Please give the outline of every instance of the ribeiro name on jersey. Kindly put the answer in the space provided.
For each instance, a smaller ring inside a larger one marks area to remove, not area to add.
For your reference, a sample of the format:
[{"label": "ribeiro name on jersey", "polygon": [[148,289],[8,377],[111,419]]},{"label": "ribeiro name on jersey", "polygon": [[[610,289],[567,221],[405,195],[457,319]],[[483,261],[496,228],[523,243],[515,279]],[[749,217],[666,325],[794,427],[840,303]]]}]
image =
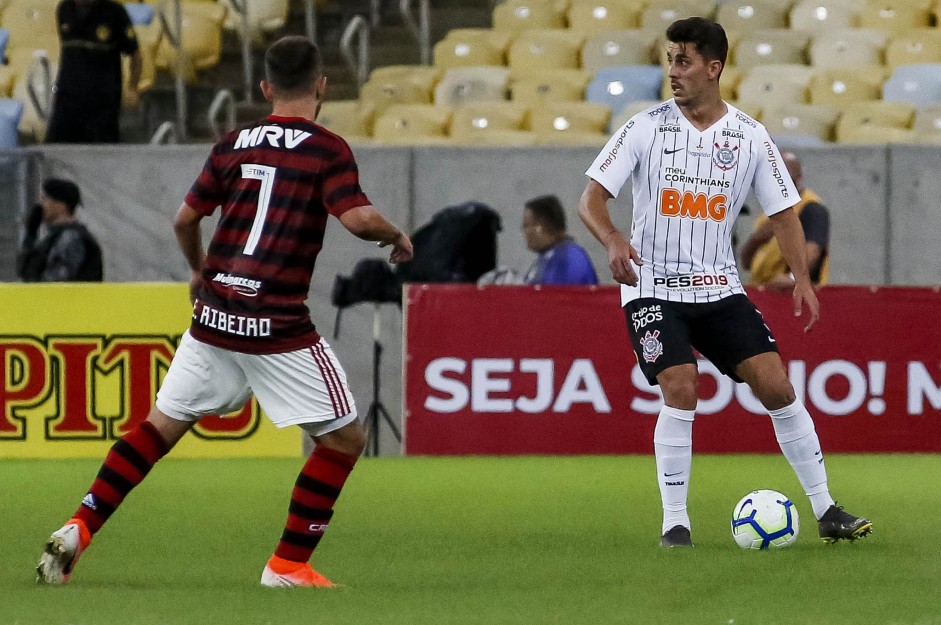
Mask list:
[{"label": "ribeiro name on jersey", "polygon": [[797,204],[799,196],[765,127],[729,104],[725,116],[704,131],[697,130],[686,118],[672,99],[635,115],[615,133],[586,173],[616,197],[630,177],[632,183],[633,213],[631,244],[644,262],[637,270],[639,281],[637,287],[622,286],[622,303],[645,296],[673,301],[694,302],[714,301],[743,291],[735,264],[731,241],[732,227],[751,187],[766,214],[771,215]]}]

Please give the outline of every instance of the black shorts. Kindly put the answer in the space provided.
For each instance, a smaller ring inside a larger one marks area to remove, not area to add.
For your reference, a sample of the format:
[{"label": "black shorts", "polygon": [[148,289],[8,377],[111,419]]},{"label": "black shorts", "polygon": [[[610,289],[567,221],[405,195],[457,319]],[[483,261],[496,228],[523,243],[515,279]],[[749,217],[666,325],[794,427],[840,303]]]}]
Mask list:
[{"label": "black shorts", "polygon": [[742,381],[735,373],[736,367],[746,359],[764,353],[778,351],[776,341],[757,308],[744,294],[736,294],[714,302],[702,303],[681,303],[652,298],[636,299],[625,305],[624,309],[633,348],[642,371],[650,384],[657,385],[657,374],[672,366],[696,363],[695,348],[724,374],[738,382]]}]

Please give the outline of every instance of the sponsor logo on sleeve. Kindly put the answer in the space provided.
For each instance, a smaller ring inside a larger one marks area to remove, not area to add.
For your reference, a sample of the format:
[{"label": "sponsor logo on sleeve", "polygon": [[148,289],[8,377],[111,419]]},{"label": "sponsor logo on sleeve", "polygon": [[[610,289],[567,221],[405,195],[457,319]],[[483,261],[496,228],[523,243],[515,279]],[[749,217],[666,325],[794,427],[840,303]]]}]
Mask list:
[{"label": "sponsor logo on sleeve", "polygon": [[771,168],[772,175],[780,191],[781,195],[785,198],[789,197],[789,194],[785,180],[780,168],[776,151],[773,143],[769,141],[765,141],[764,145],[765,145],[768,161]]}]

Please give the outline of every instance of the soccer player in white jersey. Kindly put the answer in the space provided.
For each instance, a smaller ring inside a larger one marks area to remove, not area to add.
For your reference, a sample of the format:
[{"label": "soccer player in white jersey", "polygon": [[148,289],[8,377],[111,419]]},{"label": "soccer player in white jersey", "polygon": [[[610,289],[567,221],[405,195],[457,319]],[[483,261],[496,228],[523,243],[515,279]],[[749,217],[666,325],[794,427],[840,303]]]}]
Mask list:
[{"label": "soccer player in white jersey", "polygon": [[[793,295],[795,317],[808,311],[807,332],[819,318],[819,306],[807,271],[803,230],[792,208],[800,199],[777,148],[762,125],[721,99],[719,82],[729,47],[723,27],[699,16],[675,21],[667,30],[670,85],[675,97],[633,117],[615,133],[586,173],[591,178],[580,200],[579,213],[586,225],[607,250],[613,276],[621,285],[621,296],[633,347],[642,371],[651,384],[660,386],[665,400],[654,432],[654,449],[663,508],[662,547],[692,547],[687,501],[692,455],[692,428],[697,402],[699,378],[694,348],[732,379],[746,382],[771,416],[777,440],[810,499],[823,541],[856,540],[872,531],[871,521],[846,513],[830,496],[822,453],[811,416],[794,393],[771,332],[741,286],[731,246],[732,226],[752,186],[796,279]],[[629,177],[633,188],[633,222],[630,239],[611,221],[606,201],[617,196]]]}]

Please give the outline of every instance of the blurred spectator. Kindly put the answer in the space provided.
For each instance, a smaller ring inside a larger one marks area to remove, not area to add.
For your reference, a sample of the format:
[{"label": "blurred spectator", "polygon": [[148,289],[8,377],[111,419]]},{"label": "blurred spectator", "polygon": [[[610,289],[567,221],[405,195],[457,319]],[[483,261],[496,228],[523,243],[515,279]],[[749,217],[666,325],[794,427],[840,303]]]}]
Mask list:
[{"label": "blurred spectator", "polygon": [[[829,254],[830,222],[828,210],[813,191],[805,187],[801,162],[793,152],[782,152],[782,158],[800,194],[800,202],[793,207],[805,232],[807,263],[811,281],[816,285],[827,284],[829,275]],[[743,246],[741,256],[744,267],[750,270],[751,283],[764,285],[774,290],[792,290],[794,282],[777,241],[773,236],[770,220],[762,213],[756,220],[754,230]]]},{"label": "blurred spectator", "polygon": [[57,9],[58,30],[61,43],[61,57],[52,113],[45,142],[52,143],[119,143],[119,118],[122,99],[122,75],[121,54],[129,55],[131,59],[127,104],[135,107],[139,100],[137,89],[141,74],[141,60],[136,35],[129,17],[122,5],[111,0],[61,0]]},{"label": "blurred spectator", "polygon": [[[101,247],[85,226],[76,219],[75,212],[81,201],[79,188],[72,181],[50,178],[43,183],[41,201],[33,207],[27,219],[25,239],[17,259],[17,274],[26,282],[83,281],[99,281],[103,279]],[[37,239],[41,224],[46,225],[46,233],[42,239]]]},{"label": "blurred spectator", "polygon": [[562,285],[598,285],[598,279],[587,252],[568,235],[564,207],[555,195],[546,195],[529,200],[525,206],[522,227],[527,247],[538,255],[536,260],[526,274],[524,280],[526,284]]}]

